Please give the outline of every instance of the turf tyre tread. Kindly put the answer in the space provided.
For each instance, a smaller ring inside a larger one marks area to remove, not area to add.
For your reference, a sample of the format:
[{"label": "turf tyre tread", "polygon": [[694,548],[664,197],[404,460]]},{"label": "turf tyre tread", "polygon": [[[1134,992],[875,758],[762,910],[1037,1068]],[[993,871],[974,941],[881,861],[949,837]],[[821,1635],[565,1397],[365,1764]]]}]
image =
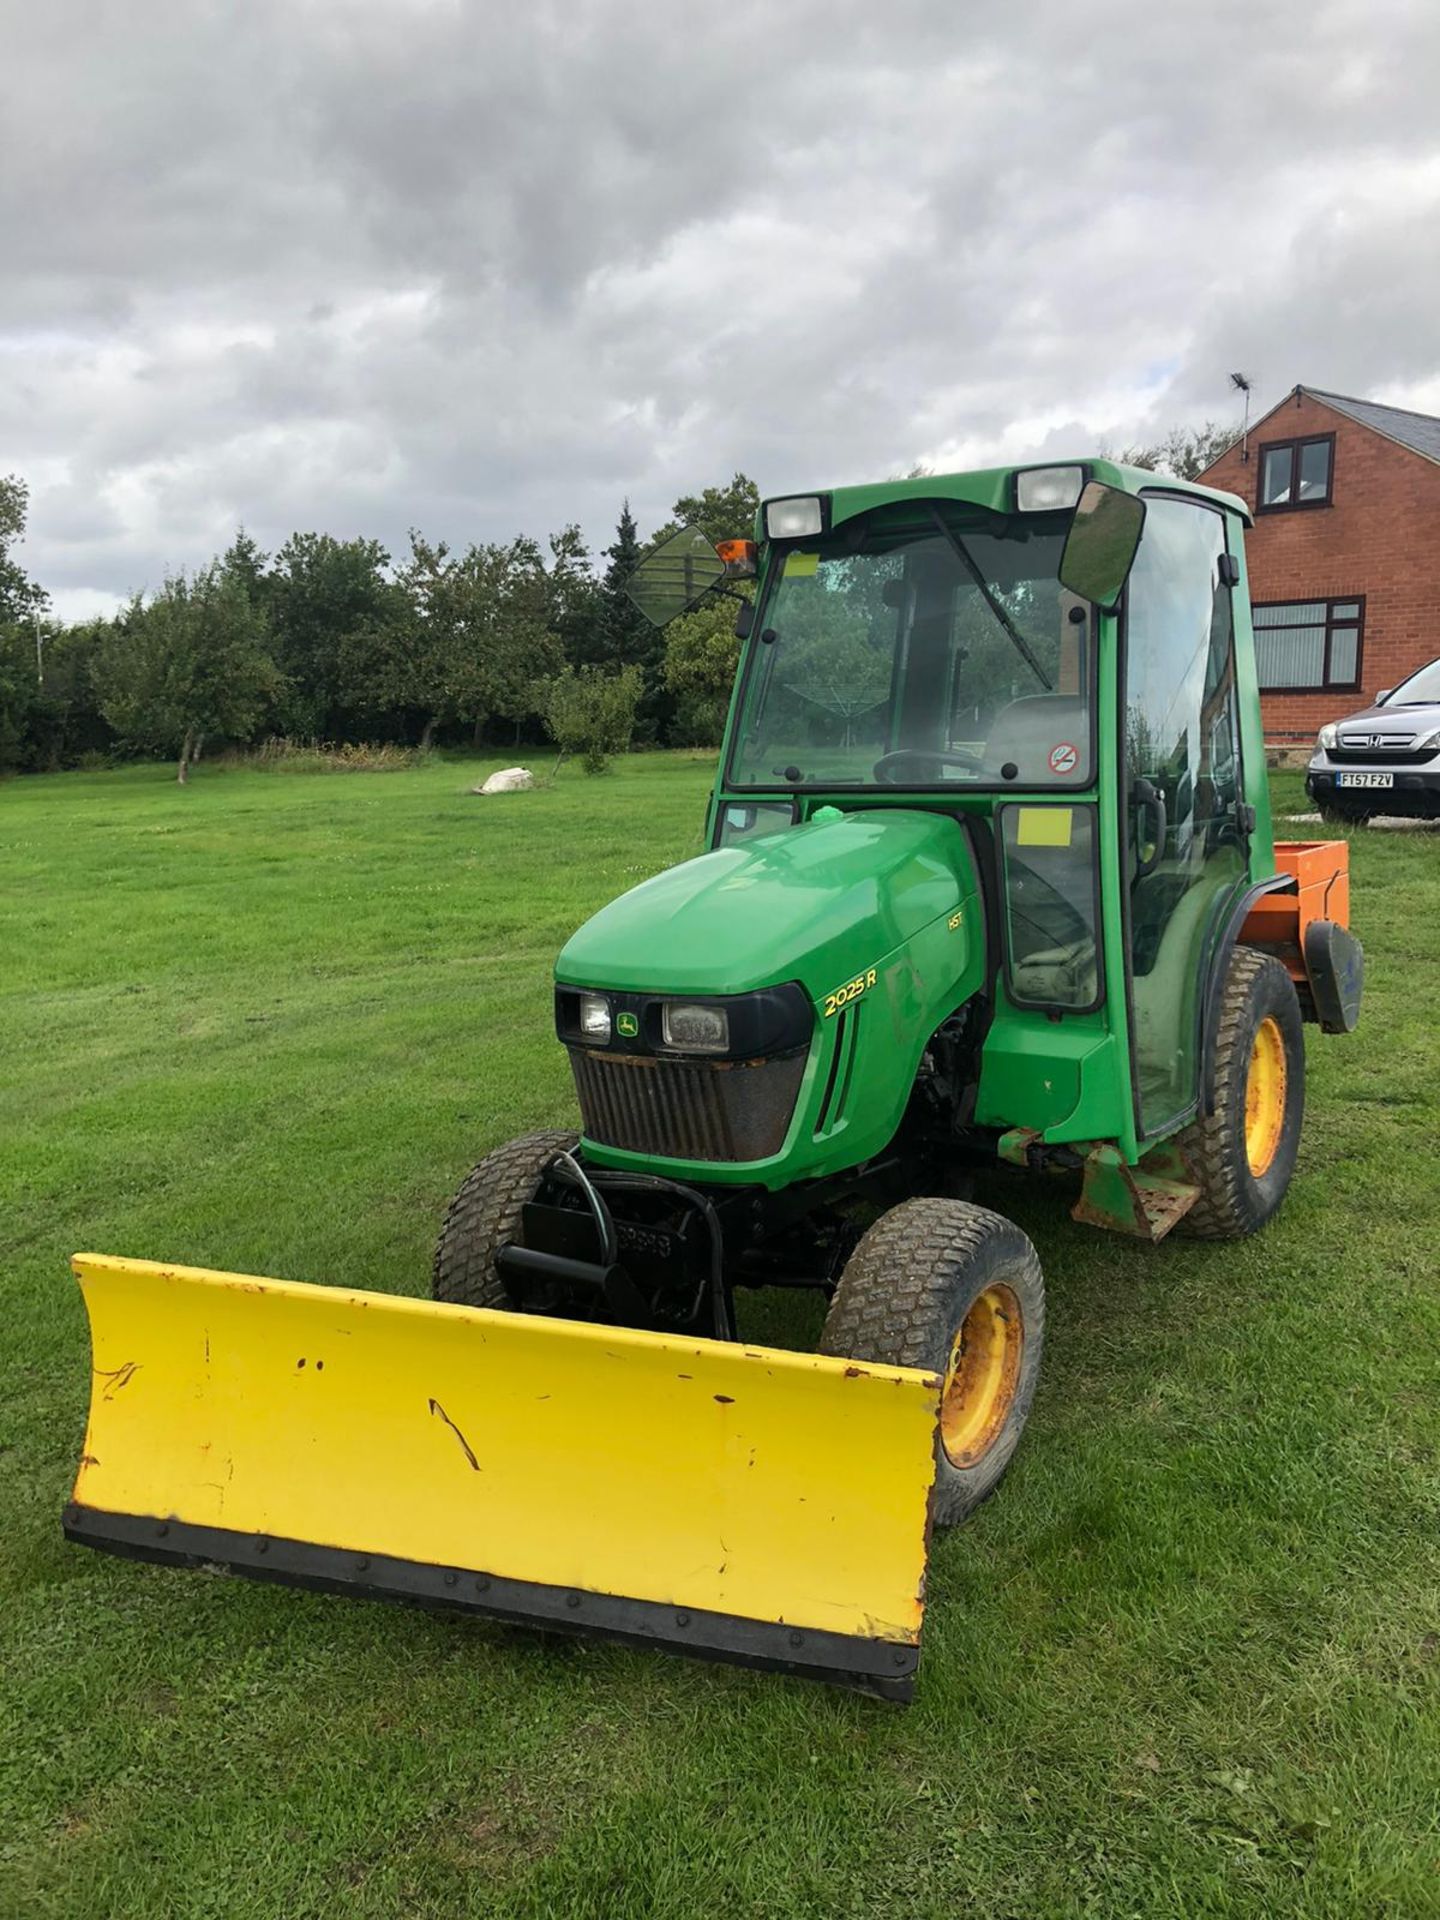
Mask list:
[{"label": "turf tyre tread", "polygon": [[944,1375],[955,1335],[971,1302],[988,1286],[1002,1281],[1018,1296],[1024,1317],[1024,1346],[1019,1379],[1006,1423],[980,1462],[970,1469],[956,1469],[937,1442],[937,1476],[932,1514],[938,1526],[956,1525],[991,1494],[1011,1461],[1034,1398],[1045,1330],[1044,1284],[1038,1256],[1025,1233],[1002,1215],[965,1201],[925,1196],[904,1202],[881,1216],[862,1237],[846,1265],[824,1325],[819,1351],[832,1356],[917,1368]]},{"label": "turf tyre tread", "polygon": [[[1304,1042],[1300,1008],[1293,982],[1280,960],[1251,948],[1237,945],[1230,958],[1215,1045],[1213,1112],[1199,1117],[1180,1133],[1178,1144],[1199,1185],[1200,1196],[1179,1224],[1186,1237],[1226,1242],[1250,1236],[1266,1224],[1284,1199],[1298,1151],[1304,1100]],[[1246,1082],[1255,1030],[1266,1015],[1275,1016],[1285,1043],[1287,1073],[1285,1126],[1269,1170],[1259,1180],[1251,1173],[1245,1147]]]},{"label": "turf tyre tread", "polygon": [[579,1136],[573,1132],[545,1131],[520,1136],[495,1149],[474,1167],[450,1203],[434,1253],[431,1294],[438,1300],[475,1307],[505,1309],[514,1305],[494,1264],[498,1249],[518,1236],[522,1207],[533,1198],[545,1166],[560,1152],[573,1150]]}]

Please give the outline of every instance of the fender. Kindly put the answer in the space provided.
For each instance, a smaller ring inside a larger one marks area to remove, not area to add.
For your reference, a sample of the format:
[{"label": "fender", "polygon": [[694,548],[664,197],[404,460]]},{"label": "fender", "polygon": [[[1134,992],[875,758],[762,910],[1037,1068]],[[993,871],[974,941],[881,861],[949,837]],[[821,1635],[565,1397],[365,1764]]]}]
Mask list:
[{"label": "fender", "polygon": [[1273,893],[1297,891],[1295,876],[1282,873],[1252,884],[1236,897],[1212,952],[1202,1007],[1200,1074],[1200,1113],[1208,1119],[1215,1111],[1214,1091],[1215,1055],[1223,995],[1230,955],[1254,906],[1263,898]]}]

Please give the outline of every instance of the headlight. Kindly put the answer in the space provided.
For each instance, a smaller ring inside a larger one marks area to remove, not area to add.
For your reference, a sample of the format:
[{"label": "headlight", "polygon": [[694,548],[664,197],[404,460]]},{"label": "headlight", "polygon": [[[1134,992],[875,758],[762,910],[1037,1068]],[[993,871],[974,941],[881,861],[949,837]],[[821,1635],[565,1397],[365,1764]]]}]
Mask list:
[{"label": "headlight", "polygon": [[729,1046],[729,1022],[727,1009],[718,1006],[680,1002],[666,1002],[662,1012],[662,1030],[665,1045],[678,1050],[698,1052],[725,1052]]},{"label": "headlight", "polygon": [[1016,475],[1016,505],[1019,512],[1046,512],[1073,508],[1079,500],[1083,484],[1083,469],[1076,464],[1023,471]]},{"label": "headlight", "polygon": [[581,1032],[585,1038],[603,1044],[610,1042],[612,1026],[610,1006],[606,995],[583,991],[579,997],[579,1020]]},{"label": "headlight", "polygon": [[1336,746],[1338,737],[1336,724],[1324,724],[1319,730],[1317,743],[1320,749],[1327,751],[1333,750]]},{"label": "headlight", "polygon": [[1438,729],[1416,742],[1416,749],[1420,751],[1433,751],[1440,750],[1440,729]]},{"label": "headlight", "polygon": [[766,508],[766,529],[770,539],[801,538],[821,534],[823,526],[822,503],[818,496],[807,496],[769,502]]}]

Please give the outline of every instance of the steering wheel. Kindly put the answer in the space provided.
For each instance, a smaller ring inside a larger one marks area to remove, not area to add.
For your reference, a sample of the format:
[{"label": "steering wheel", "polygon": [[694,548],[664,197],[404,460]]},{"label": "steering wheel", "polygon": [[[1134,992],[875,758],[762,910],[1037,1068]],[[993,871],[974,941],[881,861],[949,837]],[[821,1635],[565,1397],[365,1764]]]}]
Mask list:
[{"label": "steering wheel", "polygon": [[874,765],[873,773],[877,780],[889,784],[902,784],[901,767],[915,762],[928,763],[934,766],[954,765],[974,772],[983,772],[983,761],[980,755],[968,749],[937,749],[903,748],[885,753]]}]

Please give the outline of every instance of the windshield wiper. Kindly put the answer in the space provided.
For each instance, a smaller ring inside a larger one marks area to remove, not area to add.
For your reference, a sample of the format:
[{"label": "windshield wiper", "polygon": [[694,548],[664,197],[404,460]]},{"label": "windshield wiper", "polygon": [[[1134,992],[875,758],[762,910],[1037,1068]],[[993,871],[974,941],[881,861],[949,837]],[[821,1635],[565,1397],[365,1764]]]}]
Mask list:
[{"label": "windshield wiper", "polygon": [[993,590],[960,537],[944,520],[933,504],[929,510],[936,526],[949,543],[1005,632],[1046,691],[1053,691],[1053,685],[1030,646]]}]

